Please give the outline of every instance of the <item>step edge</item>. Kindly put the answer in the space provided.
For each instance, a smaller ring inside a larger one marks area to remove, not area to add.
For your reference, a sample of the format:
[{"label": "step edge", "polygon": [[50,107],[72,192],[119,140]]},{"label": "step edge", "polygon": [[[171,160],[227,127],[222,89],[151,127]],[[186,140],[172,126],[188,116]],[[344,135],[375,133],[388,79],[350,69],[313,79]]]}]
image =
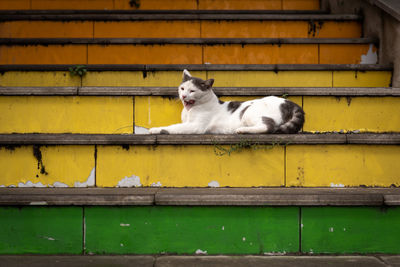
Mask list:
[{"label": "step edge", "polygon": [[[379,96],[400,96],[400,88],[392,87],[213,87],[213,91],[219,96],[262,96],[266,95],[289,96]],[[72,87],[20,87],[0,86],[0,96],[174,96],[178,96],[176,87],[108,87],[94,86]]]},{"label": "step edge", "polygon": [[311,134],[307,133],[291,134],[248,135],[200,135],[196,134],[178,135],[161,135],[139,134],[49,134],[27,133],[15,133],[13,134],[0,134],[0,145],[6,146],[31,145],[216,145],[237,144],[243,142],[251,144],[279,146],[298,145],[306,144],[309,145],[316,145],[339,144],[345,145],[352,144],[377,145],[396,145],[400,144],[400,133],[327,133]]}]

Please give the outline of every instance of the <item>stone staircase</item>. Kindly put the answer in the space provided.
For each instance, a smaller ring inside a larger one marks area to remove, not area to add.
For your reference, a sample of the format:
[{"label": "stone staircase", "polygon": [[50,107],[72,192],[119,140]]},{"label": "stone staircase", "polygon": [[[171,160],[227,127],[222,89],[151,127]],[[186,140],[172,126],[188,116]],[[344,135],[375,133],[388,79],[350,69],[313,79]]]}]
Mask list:
[{"label": "stone staircase", "polygon": [[[0,0],[0,150],[0,219],[0,254],[60,254],[83,255],[101,254],[274,255],[355,254],[375,253],[399,254],[399,194],[400,176],[396,168],[400,158],[400,90],[392,86],[393,65],[379,62],[380,39],[363,35],[363,15],[329,13],[318,0],[275,0],[271,1],[203,0],[160,1],[96,0],[75,1],[23,0],[14,1]],[[148,135],[147,128],[179,123],[182,106],[176,94],[185,67],[196,77],[215,79],[214,90],[221,99],[242,101],[267,95],[283,96],[301,105],[307,115],[302,133],[290,135]]]}]

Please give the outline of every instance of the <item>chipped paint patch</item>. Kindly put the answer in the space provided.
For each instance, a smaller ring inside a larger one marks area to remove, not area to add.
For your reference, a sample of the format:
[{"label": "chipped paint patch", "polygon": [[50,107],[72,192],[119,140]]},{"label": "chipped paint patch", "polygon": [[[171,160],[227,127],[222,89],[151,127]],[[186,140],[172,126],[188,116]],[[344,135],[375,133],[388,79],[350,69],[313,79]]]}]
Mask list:
[{"label": "chipped paint patch", "polygon": [[129,177],[125,176],[122,180],[118,182],[117,187],[138,187],[142,186],[141,181],[140,183],[140,178],[137,176],[133,175]]},{"label": "chipped paint patch", "polygon": [[345,185],[343,184],[336,184],[332,183],[331,182],[330,187],[339,188],[345,187]]},{"label": "chipped paint patch", "polygon": [[242,241],[245,242],[246,240],[245,236],[244,238],[243,236]]},{"label": "chipped paint patch", "polygon": [[334,228],[332,227],[330,227],[329,230],[329,232],[334,232]]},{"label": "chipped paint patch", "polygon": [[200,255],[207,255],[207,251],[204,251],[200,249],[197,249],[195,253],[195,254]]},{"label": "chipped paint patch", "polygon": [[85,182],[81,183],[78,181],[74,183],[74,187],[86,187],[95,186],[95,167],[94,167],[91,172],[89,176]]},{"label": "chipped paint patch", "polygon": [[130,227],[130,224],[128,224],[120,223],[120,226],[123,227]]},{"label": "chipped paint patch", "polygon": [[374,51],[374,49],[373,44],[370,44],[369,49],[366,55],[361,55],[361,64],[377,64],[378,62],[378,58],[377,51]]},{"label": "chipped paint patch", "polygon": [[223,231],[225,229],[223,225],[222,228]]},{"label": "chipped paint patch", "polygon": [[59,182],[55,182],[54,181],[53,186],[50,187],[68,187],[68,185],[64,183]]},{"label": "chipped paint patch", "polygon": [[218,181],[212,181],[208,183],[209,188],[210,187],[215,187],[213,188],[217,187],[220,187],[220,185]]},{"label": "chipped paint patch", "polygon": [[160,181],[156,182],[158,183],[153,183],[149,186],[154,187],[162,187],[162,185]]},{"label": "chipped paint patch", "polygon": [[149,129],[144,127],[139,126],[135,126],[134,131],[135,134],[149,134]]},{"label": "chipped paint patch", "polygon": [[54,241],[57,240],[51,237],[43,236],[40,238],[46,239],[50,241]]},{"label": "chipped paint patch", "polygon": [[45,187],[47,186],[41,183],[42,182],[34,183],[30,181],[28,181],[25,183],[22,182],[18,183],[18,187]]}]

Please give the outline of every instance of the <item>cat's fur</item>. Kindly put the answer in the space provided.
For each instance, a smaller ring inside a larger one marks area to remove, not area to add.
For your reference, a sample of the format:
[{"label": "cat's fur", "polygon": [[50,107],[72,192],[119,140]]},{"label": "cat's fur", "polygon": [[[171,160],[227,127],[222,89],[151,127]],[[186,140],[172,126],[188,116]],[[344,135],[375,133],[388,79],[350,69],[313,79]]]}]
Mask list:
[{"label": "cat's fur", "polygon": [[202,134],[206,133],[215,134],[247,134],[251,133],[255,134],[266,133],[296,133],[302,128],[304,121],[304,113],[301,107],[291,101],[281,98],[273,96],[242,102],[233,101],[225,102],[219,100],[212,90],[214,79],[204,80],[194,77],[186,70],[183,71],[183,80],[178,90],[180,99],[184,106],[181,115],[182,123],[162,127],[150,128],[150,134]]}]

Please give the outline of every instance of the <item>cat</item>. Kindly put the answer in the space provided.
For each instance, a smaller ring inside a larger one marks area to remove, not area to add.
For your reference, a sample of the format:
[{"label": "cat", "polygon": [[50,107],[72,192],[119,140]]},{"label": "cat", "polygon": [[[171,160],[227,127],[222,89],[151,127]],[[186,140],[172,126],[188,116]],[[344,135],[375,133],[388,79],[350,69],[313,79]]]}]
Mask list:
[{"label": "cat", "polygon": [[149,134],[251,134],[274,133],[296,133],[301,130],[304,123],[304,112],[300,106],[286,99],[273,96],[242,102],[234,101],[224,102],[218,99],[212,89],[214,79],[203,80],[192,76],[186,68],[183,72],[183,79],[181,84],[178,89],[179,97],[184,107],[181,114],[182,123],[172,125],[163,127],[156,127],[149,130]]}]

